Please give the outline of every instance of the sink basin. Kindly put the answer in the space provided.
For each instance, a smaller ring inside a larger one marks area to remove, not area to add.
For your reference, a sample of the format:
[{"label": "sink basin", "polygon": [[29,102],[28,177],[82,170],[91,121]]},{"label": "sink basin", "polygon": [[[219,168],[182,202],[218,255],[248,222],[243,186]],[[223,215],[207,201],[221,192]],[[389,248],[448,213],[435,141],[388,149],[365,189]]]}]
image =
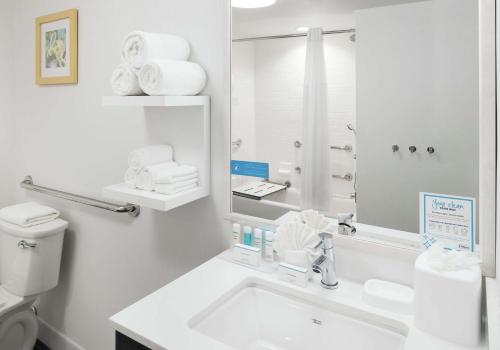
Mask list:
[{"label": "sink basin", "polygon": [[331,349],[356,350],[396,350],[403,349],[408,331],[407,326],[399,322],[323,298],[315,298],[305,293],[259,280],[252,279],[245,281],[192,319],[189,323],[189,327],[209,337],[236,349],[247,350],[327,350]]}]

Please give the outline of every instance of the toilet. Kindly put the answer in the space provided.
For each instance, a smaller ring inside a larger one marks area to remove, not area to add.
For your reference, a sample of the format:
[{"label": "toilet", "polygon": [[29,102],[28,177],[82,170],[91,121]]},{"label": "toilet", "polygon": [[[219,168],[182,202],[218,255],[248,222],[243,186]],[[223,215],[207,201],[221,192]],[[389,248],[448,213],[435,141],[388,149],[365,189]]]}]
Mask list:
[{"label": "toilet", "polygon": [[57,286],[58,282],[64,232],[68,225],[67,221],[56,219],[46,223],[29,227],[23,227],[0,220],[0,349],[32,350],[37,338],[38,330],[38,323],[36,317],[31,307],[39,295]]}]

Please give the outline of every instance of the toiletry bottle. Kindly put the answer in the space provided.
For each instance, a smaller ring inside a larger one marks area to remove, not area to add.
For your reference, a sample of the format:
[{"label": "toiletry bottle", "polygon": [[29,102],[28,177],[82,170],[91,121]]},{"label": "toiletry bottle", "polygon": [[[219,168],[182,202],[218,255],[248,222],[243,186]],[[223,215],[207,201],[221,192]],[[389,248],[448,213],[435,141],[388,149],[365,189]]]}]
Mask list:
[{"label": "toiletry bottle", "polygon": [[269,262],[273,262],[274,260],[274,250],[273,246],[274,240],[274,232],[268,230],[264,232],[264,259]]},{"label": "toiletry bottle", "polygon": [[252,246],[253,245],[252,228],[249,226],[244,226],[243,231],[243,243],[246,245]]},{"label": "toiletry bottle", "polygon": [[241,225],[238,223],[233,223],[232,228],[232,235],[233,245],[241,243]]},{"label": "toiletry bottle", "polygon": [[255,228],[253,234],[253,246],[262,250],[263,250],[263,233],[262,229],[258,228]]}]

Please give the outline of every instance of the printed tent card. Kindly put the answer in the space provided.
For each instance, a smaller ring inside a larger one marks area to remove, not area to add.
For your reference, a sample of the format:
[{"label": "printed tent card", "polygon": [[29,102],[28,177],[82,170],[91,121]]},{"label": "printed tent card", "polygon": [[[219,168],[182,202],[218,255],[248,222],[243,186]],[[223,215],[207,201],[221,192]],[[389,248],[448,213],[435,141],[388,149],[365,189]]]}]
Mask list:
[{"label": "printed tent card", "polygon": [[476,222],[475,217],[476,209],[476,203],[475,198],[464,197],[440,194],[420,192],[420,233],[422,236],[422,241],[423,249],[427,249],[434,243],[438,241],[442,243],[448,249],[475,251],[475,228]]}]

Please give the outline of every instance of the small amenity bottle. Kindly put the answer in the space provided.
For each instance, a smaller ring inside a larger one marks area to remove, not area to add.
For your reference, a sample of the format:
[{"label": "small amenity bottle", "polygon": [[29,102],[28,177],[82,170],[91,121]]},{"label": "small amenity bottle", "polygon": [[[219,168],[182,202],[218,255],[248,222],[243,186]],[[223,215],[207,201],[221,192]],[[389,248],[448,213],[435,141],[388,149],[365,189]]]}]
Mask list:
[{"label": "small amenity bottle", "polygon": [[268,230],[264,232],[264,250],[263,248],[264,254],[264,260],[268,261],[269,262],[273,262],[274,260],[274,250],[273,246],[274,240],[274,232]]},{"label": "small amenity bottle", "polygon": [[262,229],[258,228],[255,228],[253,234],[253,246],[262,250],[263,250],[263,233]]},{"label": "small amenity bottle", "polygon": [[232,235],[233,245],[241,243],[241,225],[238,223],[233,223],[232,228]]},{"label": "small amenity bottle", "polygon": [[252,246],[253,245],[252,228],[249,226],[244,226],[243,231],[243,243],[246,245]]}]

